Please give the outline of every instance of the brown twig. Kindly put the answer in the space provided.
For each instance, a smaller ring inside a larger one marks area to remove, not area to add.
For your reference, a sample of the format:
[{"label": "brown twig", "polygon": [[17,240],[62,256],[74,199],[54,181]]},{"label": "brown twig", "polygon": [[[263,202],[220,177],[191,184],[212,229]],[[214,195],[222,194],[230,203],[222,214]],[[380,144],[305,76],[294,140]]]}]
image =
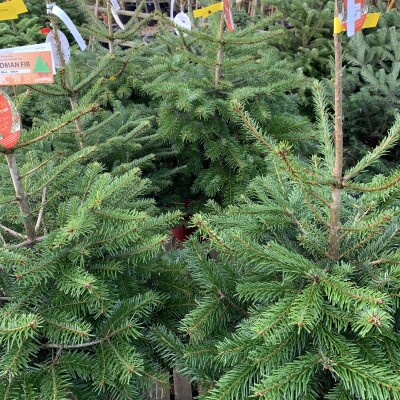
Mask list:
[{"label": "brown twig", "polygon": [[218,43],[217,58],[215,70],[215,89],[218,90],[219,88],[220,82],[222,75],[222,71],[223,49],[223,41],[224,31],[225,25],[224,14],[225,13],[221,12],[220,23],[220,28],[218,38]]},{"label": "brown twig", "polygon": [[79,349],[93,346],[99,344],[100,344],[106,339],[99,339],[91,342],[84,343],[75,345],[71,345],[53,344],[45,344],[41,345],[42,350],[43,349],[55,349],[68,350]]},{"label": "brown twig", "polygon": [[43,220],[44,210],[44,206],[46,202],[47,187],[44,187],[43,190],[41,204],[41,206],[39,210],[37,221],[35,226],[35,230],[36,234],[38,234],[41,224]]},{"label": "brown twig", "polygon": [[15,238],[21,239],[25,239],[25,236],[1,224],[0,225],[0,229],[1,229],[5,232],[11,236]]},{"label": "brown twig", "polygon": [[47,236],[43,236],[39,237],[36,237],[35,241],[34,242],[30,240],[25,240],[27,241],[22,242],[15,246],[16,248],[20,248],[29,247],[35,244],[43,241],[46,237]]}]

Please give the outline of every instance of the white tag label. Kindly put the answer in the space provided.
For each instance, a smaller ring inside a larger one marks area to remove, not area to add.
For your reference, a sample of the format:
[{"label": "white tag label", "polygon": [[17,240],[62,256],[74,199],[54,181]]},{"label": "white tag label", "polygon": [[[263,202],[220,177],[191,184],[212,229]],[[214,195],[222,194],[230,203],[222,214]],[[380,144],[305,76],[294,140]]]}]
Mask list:
[{"label": "white tag label", "polygon": [[65,12],[54,3],[51,3],[47,5],[47,13],[49,14],[53,14],[63,21],[75,39],[82,51],[84,51],[87,47],[85,42],[83,38],[70,18]]},{"label": "white tag label", "polygon": [[112,6],[115,10],[120,10],[120,6],[117,0],[110,0],[110,2]]}]

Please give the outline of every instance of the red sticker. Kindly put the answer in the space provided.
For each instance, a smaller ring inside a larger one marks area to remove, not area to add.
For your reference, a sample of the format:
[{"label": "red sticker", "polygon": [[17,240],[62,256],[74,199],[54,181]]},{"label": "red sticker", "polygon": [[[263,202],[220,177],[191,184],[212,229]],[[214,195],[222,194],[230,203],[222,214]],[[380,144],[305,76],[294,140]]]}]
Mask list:
[{"label": "red sticker", "polygon": [[223,1],[224,7],[224,14],[226,25],[229,31],[232,32],[233,32],[234,28],[234,25],[232,13],[229,0],[225,0]]},{"label": "red sticker", "polygon": [[368,11],[368,7],[366,4],[365,0],[342,0],[341,5],[339,2],[339,12],[338,16],[344,28],[348,31],[348,35],[351,36],[356,32],[358,32],[362,27],[366,19]]},{"label": "red sticker", "polygon": [[14,104],[7,94],[0,91],[0,145],[8,149],[14,147],[18,141],[20,135],[20,131],[21,125],[19,116],[16,108]]}]

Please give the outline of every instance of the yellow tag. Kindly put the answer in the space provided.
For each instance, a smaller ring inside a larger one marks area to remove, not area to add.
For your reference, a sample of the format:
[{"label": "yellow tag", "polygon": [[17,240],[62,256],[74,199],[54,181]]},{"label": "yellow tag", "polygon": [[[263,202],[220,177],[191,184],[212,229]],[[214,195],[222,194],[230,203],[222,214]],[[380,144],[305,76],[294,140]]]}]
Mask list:
[{"label": "yellow tag", "polygon": [[194,10],[193,13],[194,18],[197,18],[202,17],[206,18],[210,15],[218,11],[222,11],[223,9],[223,3],[221,2],[222,3],[217,3],[204,8],[198,9],[199,10]]},{"label": "yellow tag", "polygon": [[[361,29],[368,28],[376,27],[377,24],[380,17],[380,13],[369,13],[367,15],[363,25],[362,25]],[[342,32],[346,30],[337,16],[335,19],[334,17],[334,33],[338,33]]]},{"label": "yellow tag", "polygon": [[4,4],[0,4],[0,21],[10,20],[17,19],[18,17],[18,15],[15,9],[11,6],[7,4],[7,6],[4,2]]},{"label": "yellow tag", "polygon": [[9,1],[8,1],[12,7],[16,10],[17,14],[25,13],[29,11],[28,10],[23,0],[11,0]]}]

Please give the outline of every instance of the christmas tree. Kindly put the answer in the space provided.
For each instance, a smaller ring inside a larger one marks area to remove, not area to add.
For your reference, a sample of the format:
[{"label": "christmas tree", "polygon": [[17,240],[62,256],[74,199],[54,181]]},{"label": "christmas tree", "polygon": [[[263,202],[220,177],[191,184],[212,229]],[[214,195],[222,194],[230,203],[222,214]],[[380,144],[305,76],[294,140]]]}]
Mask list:
[{"label": "christmas tree", "polygon": [[[349,41],[345,56],[346,74],[344,85],[344,114],[347,122],[345,132],[347,140],[350,144],[350,152],[362,156],[381,141],[387,129],[394,121],[398,111],[399,97],[398,80],[397,80],[399,64],[399,33],[398,29],[400,18],[398,10],[393,10],[389,12],[382,12],[379,22],[378,29],[362,31]],[[375,164],[373,169],[369,173],[379,172],[388,173],[388,168],[395,166],[398,155],[398,145],[390,153],[386,154],[380,162]],[[347,157],[347,162],[351,162],[351,157]]]},{"label": "christmas tree", "polygon": [[[155,358],[146,334],[166,299],[154,290],[150,279],[167,236],[168,228],[176,224],[180,216],[179,212],[160,214],[151,196],[155,185],[142,176],[142,170],[149,167],[154,156],[142,148],[152,142],[152,123],[145,106],[126,101],[122,93],[113,93],[114,82],[126,80],[126,65],[135,50],[123,52],[116,45],[112,52],[96,45],[95,51],[73,52],[69,64],[58,68],[55,85],[16,88],[16,101],[24,127],[18,144],[11,150],[2,149],[0,204],[1,213],[0,232],[0,398],[5,399],[126,399],[145,399],[147,390],[155,383],[166,386],[169,379]],[[53,18],[53,26],[55,37],[61,25]]]},{"label": "christmas tree", "polygon": [[156,112],[156,119],[158,128],[157,132],[164,145],[171,146],[176,155],[167,161],[169,168],[186,165],[186,170],[174,180],[174,189],[164,194],[164,202],[168,197],[172,200],[214,198],[229,204],[237,194],[242,192],[245,184],[260,170],[262,159],[253,144],[248,141],[228,105],[232,98],[240,98],[248,110],[258,117],[260,122],[273,136],[290,141],[300,148],[302,140],[312,134],[307,120],[301,117],[298,110],[298,91],[305,83],[304,77],[288,61],[281,59],[279,52],[268,44],[272,36],[281,32],[270,33],[261,30],[265,21],[231,33],[226,30],[223,16],[218,13],[209,16],[207,25],[186,31],[177,26],[179,34],[169,32],[170,25],[164,26],[156,41],[146,49],[139,69],[140,73],[133,82],[138,91]]},{"label": "christmas tree", "polygon": [[308,159],[294,152],[292,147],[268,134],[246,110],[240,99],[231,99],[231,108],[254,142],[265,154],[264,173],[253,180],[236,203],[224,209],[214,202],[210,202],[208,212],[195,215],[191,223],[198,228],[200,241],[193,237],[177,257],[172,254],[166,266],[187,263],[190,275],[180,274],[179,288],[192,288],[185,296],[193,308],[181,321],[179,334],[164,323],[153,330],[153,339],[161,357],[172,365],[177,365],[190,377],[206,389],[202,398],[209,400],[270,399],[400,399],[399,359],[398,238],[399,170],[394,168],[388,175],[376,175],[368,182],[360,183],[357,178],[400,141],[400,120],[398,116],[381,143],[350,167],[344,169],[343,158],[342,101],[342,60],[340,34],[335,34],[335,107],[333,116],[325,87],[319,83],[313,87],[318,151]]}]

